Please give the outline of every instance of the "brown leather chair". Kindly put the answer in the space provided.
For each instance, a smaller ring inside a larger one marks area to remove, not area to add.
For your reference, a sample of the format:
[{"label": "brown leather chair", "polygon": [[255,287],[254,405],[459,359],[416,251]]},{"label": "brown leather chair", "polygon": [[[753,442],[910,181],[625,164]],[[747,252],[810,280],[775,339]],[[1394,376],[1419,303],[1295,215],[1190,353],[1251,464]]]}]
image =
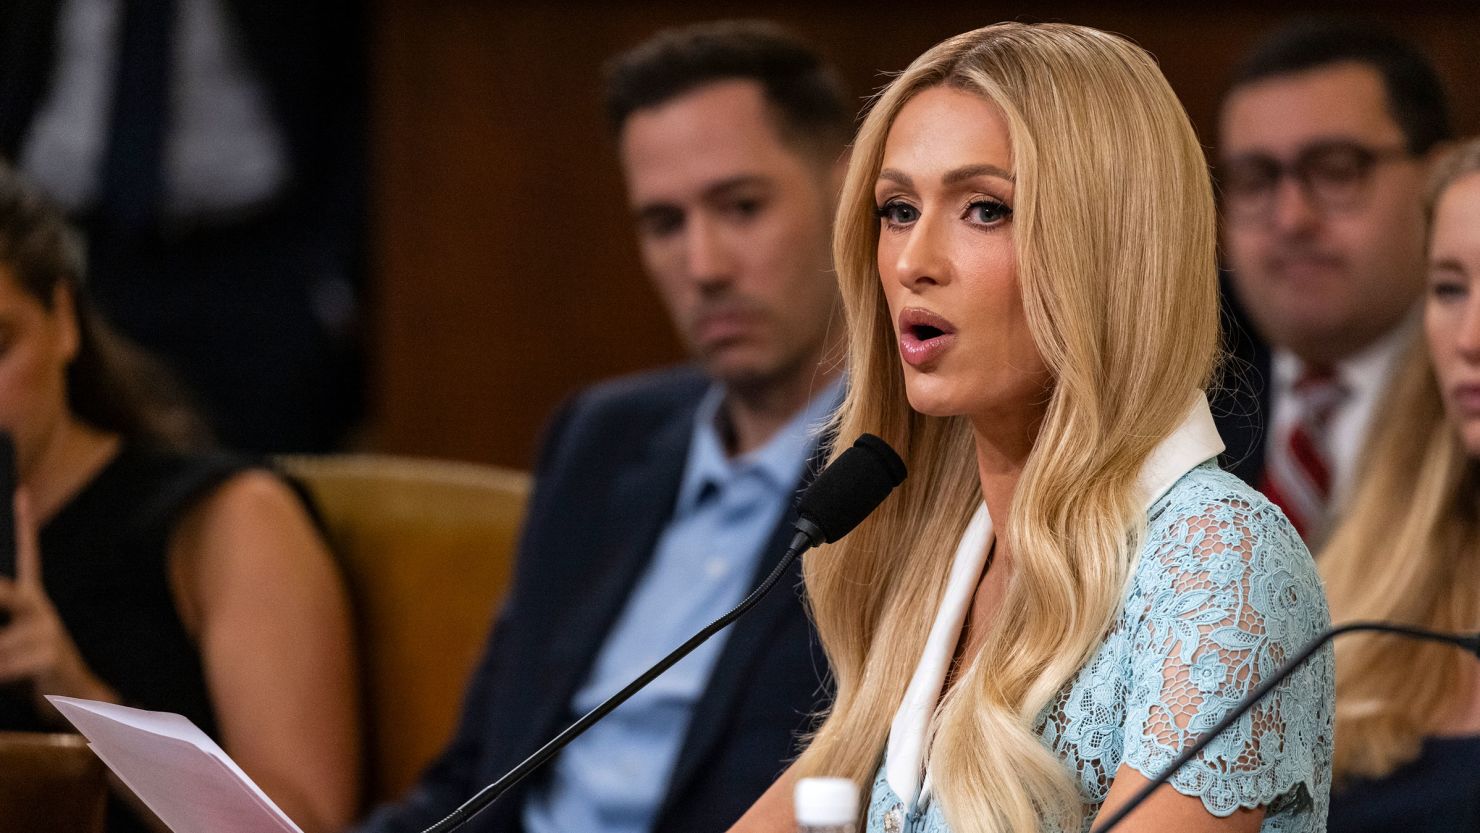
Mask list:
[{"label": "brown leather chair", "polygon": [[517,535],[529,489],[529,477],[522,472],[480,465],[372,455],[288,456],[278,461],[282,470],[305,486],[317,505],[331,543],[344,568],[356,608],[366,696],[369,792],[372,802],[399,797],[452,735],[465,685],[510,578]]},{"label": "brown leather chair", "polygon": [[102,833],[107,785],[104,767],[80,735],[9,732],[0,732],[0,833]]}]

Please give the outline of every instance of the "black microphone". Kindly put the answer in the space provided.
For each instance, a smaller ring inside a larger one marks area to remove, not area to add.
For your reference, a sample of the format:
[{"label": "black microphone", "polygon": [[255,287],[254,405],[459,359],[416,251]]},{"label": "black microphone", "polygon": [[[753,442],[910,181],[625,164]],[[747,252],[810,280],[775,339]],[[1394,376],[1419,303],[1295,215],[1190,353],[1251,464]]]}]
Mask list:
[{"label": "black microphone", "polygon": [[439,822],[426,829],[423,833],[447,833],[461,826],[553,756],[581,734],[699,646],[756,605],[775,586],[798,555],[819,543],[837,541],[874,510],[907,475],[902,459],[881,439],[866,433],[815,478],[798,500],[797,532],[776,568],[739,604],[707,626],[607,700],[576,721],[503,776],[474,795]]},{"label": "black microphone", "polygon": [[1383,622],[1353,622],[1325,630],[1255,688],[1228,714],[1182,753],[1159,775],[1145,785],[1122,807],[1093,828],[1092,833],[1108,833],[1179,770],[1258,703],[1280,683],[1298,669],[1325,644],[1339,636],[1353,632],[1378,632],[1394,634],[1413,639],[1441,642],[1463,648],[1480,658],[1480,634],[1454,634]]},{"label": "black microphone", "polygon": [[810,484],[798,501],[797,531],[808,536],[810,546],[835,542],[848,533],[880,504],[892,490],[905,479],[907,472],[903,461],[886,442],[873,434],[863,434]]}]

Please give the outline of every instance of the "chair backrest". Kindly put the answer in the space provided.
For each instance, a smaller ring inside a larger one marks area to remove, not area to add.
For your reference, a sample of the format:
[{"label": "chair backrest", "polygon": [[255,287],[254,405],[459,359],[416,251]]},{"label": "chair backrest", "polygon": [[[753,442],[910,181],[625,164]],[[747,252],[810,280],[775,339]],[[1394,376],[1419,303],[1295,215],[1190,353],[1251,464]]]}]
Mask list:
[{"label": "chair backrest", "polygon": [[333,455],[280,457],[280,469],[308,488],[345,572],[355,605],[365,680],[370,800],[381,801],[399,798],[452,735],[465,686],[511,576],[517,536],[529,490],[529,477],[522,472],[480,465],[374,455]]},{"label": "chair backrest", "polygon": [[104,767],[80,735],[19,732],[0,732],[0,833],[53,833],[59,831],[82,833],[99,833],[103,830],[107,785]]}]

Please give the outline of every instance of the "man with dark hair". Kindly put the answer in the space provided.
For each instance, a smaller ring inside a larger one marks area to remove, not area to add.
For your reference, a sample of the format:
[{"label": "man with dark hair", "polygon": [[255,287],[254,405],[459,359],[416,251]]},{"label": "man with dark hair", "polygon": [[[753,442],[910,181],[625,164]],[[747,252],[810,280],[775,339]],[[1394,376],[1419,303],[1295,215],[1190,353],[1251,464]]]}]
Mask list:
[{"label": "man with dark hair", "polygon": [[813,148],[832,160],[851,138],[855,112],[842,94],[841,82],[807,45],[796,40],[783,28],[767,21],[719,21],[701,28],[668,30],[610,61],[606,68],[606,106],[613,128],[619,134],[632,113],[658,105],[710,83],[744,77],[759,85],[787,141]]},{"label": "man with dark hair", "polygon": [[[830,259],[830,222],[852,116],[838,83],[812,50],[774,25],[721,22],[668,31],[619,58],[608,67],[609,104],[645,266],[695,360],[693,367],[649,373],[596,386],[569,401],[548,427],[511,589],[468,693],[458,734],[403,802],[374,813],[360,833],[412,833],[435,822],[730,607],[775,566],[789,537],[793,500],[818,454],[815,430],[841,399],[841,323]],[[690,655],[472,821],[466,829],[480,833],[701,833],[728,828],[782,771],[825,694],[823,658],[795,592],[774,593],[733,626]]]},{"label": "man with dark hair", "polygon": [[1223,204],[1224,239],[1236,315],[1246,316],[1255,337],[1241,343],[1260,380],[1237,368],[1229,379],[1237,386],[1224,403],[1221,428],[1235,471],[1279,503],[1312,546],[1317,547],[1350,486],[1374,410],[1401,353],[1425,275],[1422,193],[1430,161],[1451,131],[1442,85],[1422,54],[1386,31],[1353,22],[1315,21],[1296,24],[1267,37],[1239,66],[1221,109],[1218,174]]}]

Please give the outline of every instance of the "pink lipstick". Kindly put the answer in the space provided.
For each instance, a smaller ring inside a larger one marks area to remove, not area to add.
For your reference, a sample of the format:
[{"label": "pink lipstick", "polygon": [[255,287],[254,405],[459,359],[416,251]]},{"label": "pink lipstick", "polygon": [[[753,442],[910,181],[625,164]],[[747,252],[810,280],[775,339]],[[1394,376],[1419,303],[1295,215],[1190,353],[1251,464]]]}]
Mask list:
[{"label": "pink lipstick", "polygon": [[911,366],[920,369],[936,362],[956,341],[955,327],[946,319],[928,310],[911,307],[900,312],[899,319],[899,348],[903,360]]},{"label": "pink lipstick", "polygon": [[1466,418],[1480,417],[1480,384],[1469,383],[1456,385],[1451,390],[1451,400],[1460,416]]}]

